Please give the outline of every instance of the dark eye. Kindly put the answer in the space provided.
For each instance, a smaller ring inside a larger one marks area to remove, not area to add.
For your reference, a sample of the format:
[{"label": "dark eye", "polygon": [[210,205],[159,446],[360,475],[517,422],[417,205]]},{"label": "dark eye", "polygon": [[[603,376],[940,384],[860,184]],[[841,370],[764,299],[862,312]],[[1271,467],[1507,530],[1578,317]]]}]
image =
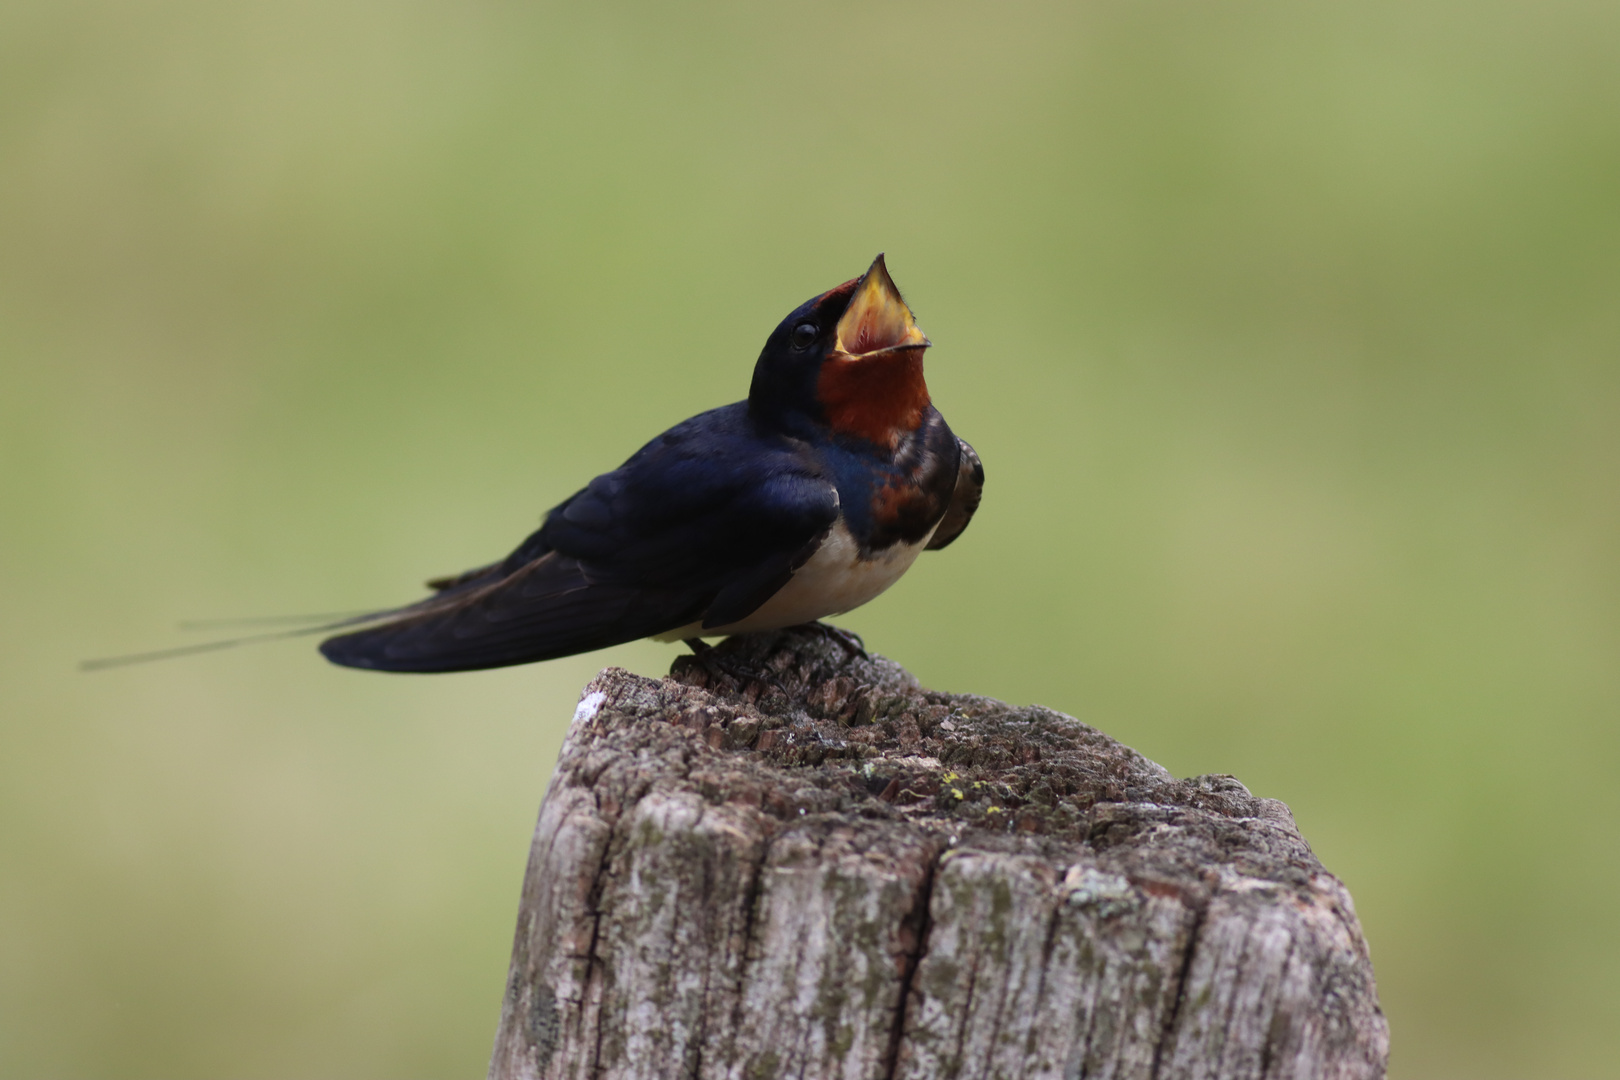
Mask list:
[{"label": "dark eye", "polygon": [[804,349],[814,344],[819,335],[819,328],[812,322],[801,322],[794,327],[791,336],[792,344],[795,348]]}]

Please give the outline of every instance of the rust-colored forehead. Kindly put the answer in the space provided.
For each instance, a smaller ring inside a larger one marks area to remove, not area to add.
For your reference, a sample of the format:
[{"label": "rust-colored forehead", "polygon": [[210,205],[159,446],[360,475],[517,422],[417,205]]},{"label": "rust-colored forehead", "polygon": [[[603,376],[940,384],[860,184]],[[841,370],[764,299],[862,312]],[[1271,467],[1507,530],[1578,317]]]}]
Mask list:
[{"label": "rust-colored forehead", "polygon": [[811,303],[812,310],[819,310],[826,306],[835,305],[841,308],[847,305],[856,288],[861,281],[863,277],[856,277],[839,285],[815,298]]}]

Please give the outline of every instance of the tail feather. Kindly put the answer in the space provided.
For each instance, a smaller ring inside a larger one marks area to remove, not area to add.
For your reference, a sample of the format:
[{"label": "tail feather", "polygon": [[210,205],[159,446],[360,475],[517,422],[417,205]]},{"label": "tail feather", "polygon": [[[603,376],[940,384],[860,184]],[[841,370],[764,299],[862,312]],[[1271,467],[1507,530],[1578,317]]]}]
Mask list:
[{"label": "tail feather", "polygon": [[243,645],[327,633],[370,624],[387,625],[455,604],[478,577],[498,568],[499,564],[464,573],[445,585],[434,595],[401,607],[355,612],[300,616],[274,616],[239,619],[199,620],[181,623],[181,629],[203,629],[233,625],[277,625],[318,621],[317,625],[265,631],[178,647],[81,661],[81,671],[97,671],[223,650]]},{"label": "tail feather", "polygon": [[714,590],[650,590],[642,586],[595,580],[578,560],[551,552],[508,575],[438,595],[372,625],[322,641],[320,650],[330,661],[345,666],[382,671],[420,673],[477,670],[569,656],[643,638],[686,624],[699,615]]},{"label": "tail feather", "polygon": [[[341,666],[396,672],[445,672],[506,666],[587,652],[663,632],[697,619],[713,590],[664,591],[595,580],[576,559],[550,553],[509,573],[500,563],[434,582],[436,594],[402,607],[338,615],[315,625],[269,630],[173,648],[86,660],[80,670],[96,671],[224,650],[242,645],[344,631],[320,643],[321,653]],[[281,616],[188,625],[274,625],[305,621],[305,617]]]},{"label": "tail feather", "polygon": [[259,616],[181,620],[175,627],[182,631],[205,631],[231,627],[307,625],[317,623],[330,624],[341,620],[359,616],[372,617],[376,612],[356,610],[351,611],[272,616]]},{"label": "tail feather", "polygon": [[262,632],[172,648],[85,660],[78,665],[81,671],[97,671],[223,650],[243,645],[331,632],[394,615],[394,610],[362,613],[313,626],[306,626],[283,630]]}]

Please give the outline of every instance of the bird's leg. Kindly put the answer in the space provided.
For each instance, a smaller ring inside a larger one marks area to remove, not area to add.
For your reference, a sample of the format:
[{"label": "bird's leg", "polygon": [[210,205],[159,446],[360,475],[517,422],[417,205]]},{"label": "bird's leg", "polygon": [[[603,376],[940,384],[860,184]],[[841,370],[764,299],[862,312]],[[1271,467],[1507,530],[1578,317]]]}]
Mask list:
[{"label": "bird's leg", "polygon": [[698,661],[708,673],[718,681],[721,676],[728,677],[740,684],[741,680],[738,676],[727,670],[714,655],[713,647],[698,637],[684,639],[683,643],[689,647]]},{"label": "bird's leg", "polygon": [[839,644],[851,659],[857,658],[866,659],[870,658],[865,648],[863,639],[856,633],[818,620],[804,625],[804,629],[813,630],[826,638]]}]

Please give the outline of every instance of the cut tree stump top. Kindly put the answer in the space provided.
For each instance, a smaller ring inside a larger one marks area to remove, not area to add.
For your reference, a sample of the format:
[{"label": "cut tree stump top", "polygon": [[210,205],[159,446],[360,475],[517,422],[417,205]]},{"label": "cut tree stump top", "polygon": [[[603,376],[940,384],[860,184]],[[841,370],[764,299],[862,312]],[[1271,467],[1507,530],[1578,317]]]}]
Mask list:
[{"label": "cut tree stump top", "polygon": [[1389,1045],[1369,957],[1348,891],[1315,858],[1283,802],[1256,797],[1229,775],[1179,779],[1092,727],[1050,709],[927,690],[884,657],[859,657],[826,634],[800,630],[732,637],[702,660],[682,656],[662,681],[607,668],[584,690],[536,826],[490,1077],[499,1078],[909,1078],[1381,1078]]}]

